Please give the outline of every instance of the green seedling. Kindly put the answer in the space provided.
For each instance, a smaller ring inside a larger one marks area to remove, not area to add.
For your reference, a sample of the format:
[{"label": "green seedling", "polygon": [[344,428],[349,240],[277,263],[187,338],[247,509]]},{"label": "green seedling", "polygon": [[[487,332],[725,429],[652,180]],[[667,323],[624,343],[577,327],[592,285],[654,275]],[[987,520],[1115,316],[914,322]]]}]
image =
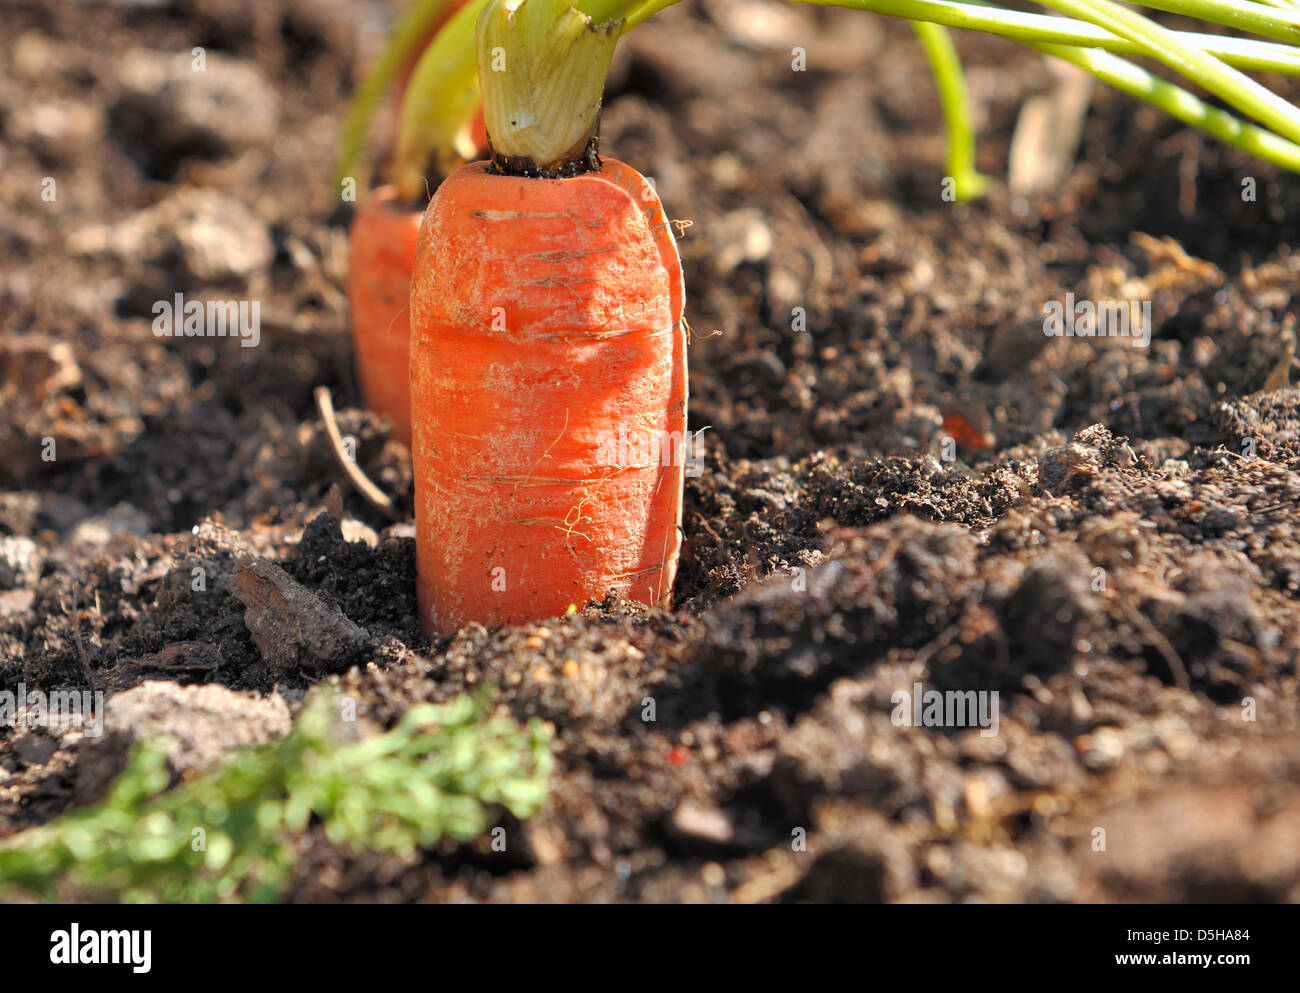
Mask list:
[{"label": "green seedling", "polygon": [[275,902],[283,897],[295,872],[297,843],[311,824],[319,824],[329,842],[342,849],[393,854],[408,861],[446,836],[465,843],[486,833],[501,808],[524,820],[545,805],[552,763],[547,726],[535,719],[523,728],[509,716],[493,715],[486,695],[463,696],[446,704],[413,706],[391,731],[357,743],[338,743],[338,703],[329,692],[315,691],[289,735],[271,745],[243,751],[218,770],[166,792],[171,776],[164,753],[155,746],[138,746],[105,800],[18,835],[0,847],[0,899],[24,895],[47,901],[82,898],[131,902]]}]

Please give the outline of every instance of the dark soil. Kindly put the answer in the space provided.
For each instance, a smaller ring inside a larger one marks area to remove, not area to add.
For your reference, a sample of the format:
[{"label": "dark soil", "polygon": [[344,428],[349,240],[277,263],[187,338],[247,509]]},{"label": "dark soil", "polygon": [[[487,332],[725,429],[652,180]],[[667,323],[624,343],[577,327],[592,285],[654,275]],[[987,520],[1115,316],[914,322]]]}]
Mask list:
[{"label": "dark soil", "polygon": [[[672,611],[608,602],[542,625],[420,636],[414,612],[410,458],[381,421],[355,407],[344,286],[348,213],[329,172],[346,98],[386,26],[373,7],[334,0],[176,0],[157,6],[48,0],[7,4],[0,54],[0,688],[121,690],[153,678],[283,695],[295,711],[311,682],[336,678],[374,725],[389,726],[412,704],[493,682],[513,712],[554,722],[558,768],[548,809],[520,828],[507,856],[445,846],[412,866],[338,851],[308,835],[294,900],[989,901],[1300,900],[1300,390],[1275,388],[1300,309],[1300,258],[1291,250],[1300,202],[1295,178],[1213,144],[1118,94],[1096,91],[1074,170],[1044,193],[1014,198],[1002,183],[971,206],[942,200],[944,142],[933,85],[907,25],[853,12],[715,0],[668,11],[626,40],[611,81],[600,148],[652,176],[671,216],[692,221],[681,238],[691,326],[691,423],[708,441],[706,473],[688,482],[685,555]],[[273,561],[348,625],[348,652],[264,657],[248,627],[235,563],[249,552]],[[0,732],[0,836],[49,820],[79,802],[80,735]],[[1051,79],[1040,57],[993,39],[959,36],[979,114],[981,167],[1002,178],[1018,108]],[[179,293],[261,301],[262,341],[155,338],[151,305]],[[1042,306],[1065,296],[1152,300],[1152,344],[1043,336]],[[999,732],[895,725],[893,695],[916,685],[1000,693]],[[330,386],[361,465],[407,517],[396,525],[367,506],[337,470],[311,395]],[[791,71],[792,46],[807,49],[807,71]],[[203,74],[189,67],[195,45],[207,51]]]}]

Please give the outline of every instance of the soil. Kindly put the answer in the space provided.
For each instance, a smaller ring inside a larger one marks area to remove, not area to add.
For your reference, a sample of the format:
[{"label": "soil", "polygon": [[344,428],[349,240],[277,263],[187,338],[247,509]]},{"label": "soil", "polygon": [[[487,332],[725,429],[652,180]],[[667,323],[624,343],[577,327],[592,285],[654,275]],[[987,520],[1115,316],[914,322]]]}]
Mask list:
[{"label": "soil", "polygon": [[[707,443],[705,472],[687,482],[684,559],[671,610],[609,600],[545,624],[421,637],[414,612],[411,459],[382,421],[356,407],[344,289],[348,211],[330,170],[345,104],[393,9],[333,0],[177,0],[160,4],[22,0],[7,5],[0,47],[0,688],[127,690],[147,680],[227,686],[249,705],[278,694],[295,713],[310,684],[335,679],[373,725],[389,726],[411,705],[493,682],[514,714],[553,722],[558,765],[548,808],[520,827],[506,855],[447,845],[412,864],[334,849],[315,831],[303,836],[293,901],[1295,901],[1300,898],[1300,390],[1283,387],[1300,301],[1300,258],[1292,250],[1300,188],[1291,176],[1208,141],[1126,97],[1097,89],[1070,174],[1033,196],[1012,196],[1003,182],[968,206],[943,200],[944,139],[933,84],[907,24],[849,11],[714,0],[668,10],[626,39],[611,77],[600,147],[651,176],[681,234],[692,342],[690,422]],[[0,730],[0,837],[42,823],[101,791],[79,732]],[[1040,57],[995,39],[959,35],[979,122],[981,170],[1003,178],[1018,110],[1053,80]],[[261,301],[261,341],[155,337],[152,305],[175,295]],[[1151,343],[1043,335],[1043,306],[1066,296],[1152,301]],[[997,734],[970,727],[898,726],[895,693],[923,690],[999,692]],[[311,396],[328,385],[361,467],[398,505],[396,524],[368,506],[337,468]],[[341,629],[325,649],[268,644],[280,621],[257,583],[310,597]]]}]

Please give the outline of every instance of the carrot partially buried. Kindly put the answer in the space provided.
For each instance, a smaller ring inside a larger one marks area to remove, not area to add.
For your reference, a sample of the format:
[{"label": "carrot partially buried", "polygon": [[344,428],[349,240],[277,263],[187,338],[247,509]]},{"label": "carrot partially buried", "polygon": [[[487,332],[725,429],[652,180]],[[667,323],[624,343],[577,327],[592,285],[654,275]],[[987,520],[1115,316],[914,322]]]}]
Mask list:
[{"label": "carrot partially buried", "polygon": [[409,311],[410,285],[416,242],[423,211],[401,203],[394,187],[380,187],[363,200],[353,220],[350,233],[348,290],[355,360],[366,407],[389,417],[393,425],[393,436],[409,446],[411,439],[409,379]]},{"label": "carrot partially buried", "polygon": [[[391,419],[394,437],[407,446],[411,445],[409,374],[409,314],[410,286],[417,236],[424,214],[424,203],[412,204],[393,186],[382,186],[372,191],[361,203],[350,228],[348,291],[353,345],[356,365],[366,407]],[[480,147],[487,146],[485,133]]]},{"label": "carrot partially buried", "polygon": [[[542,31],[540,18],[560,8],[551,0],[492,0],[479,20],[480,80],[495,159],[466,166],[445,180],[430,203],[419,235],[411,293],[411,383],[416,490],[417,586],[422,623],[427,631],[450,631],[472,620],[493,626],[553,616],[612,591],[652,604],[668,598],[677,567],[685,451],[687,388],[682,274],[672,231],[651,185],[628,165],[594,155],[594,135],[600,94],[614,39],[570,9],[553,32]],[[547,92],[547,66],[534,61],[545,44],[554,57],[563,40],[580,69],[564,77],[572,92]],[[506,64],[524,68],[517,83],[483,68],[498,46],[506,52]],[[548,99],[563,120],[547,121],[537,104]],[[530,134],[520,135],[510,122],[542,121]],[[529,22],[526,3],[540,16]]]}]

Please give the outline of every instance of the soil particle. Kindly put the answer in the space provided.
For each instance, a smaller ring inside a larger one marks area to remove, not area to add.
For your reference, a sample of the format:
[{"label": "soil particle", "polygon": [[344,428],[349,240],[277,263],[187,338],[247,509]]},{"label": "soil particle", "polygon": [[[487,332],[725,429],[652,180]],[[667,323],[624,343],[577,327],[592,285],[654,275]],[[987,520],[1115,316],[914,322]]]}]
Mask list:
[{"label": "soil particle", "polygon": [[[264,271],[274,255],[269,231],[242,201],[207,190],[184,189],[161,203],[114,225],[94,225],[76,230],[68,237],[68,251],[82,255],[106,255],[124,260],[139,259],[158,265],[181,265],[188,289],[225,283],[245,284],[252,274]],[[175,313],[175,329],[166,328],[177,335],[183,331],[185,314]],[[232,323],[228,334],[235,335],[238,329]],[[147,313],[158,316],[152,308]]]},{"label": "soil particle", "polygon": [[245,605],[244,622],[265,663],[274,675],[296,674],[300,667],[316,673],[340,671],[350,665],[369,642],[369,633],[351,621],[335,606],[295,581],[280,567],[259,557],[240,561],[236,567],[232,586],[233,594]]},{"label": "soil particle", "polygon": [[34,765],[40,765],[44,763],[58,750],[59,744],[57,740],[49,736],[42,731],[30,731],[20,736],[15,742],[13,747],[15,755],[24,763]]},{"label": "soil particle", "polygon": [[699,681],[692,686],[695,711],[737,715],[772,706],[794,713],[804,708],[835,679],[867,667],[893,644],[918,647],[955,622],[975,579],[975,542],[967,530],[951,525],[936,525],[904,516],[886,524],[873,525],[858,532],[842,529],[830,532],[831,560],[786,577],[773,577],[750,588],[704,617],[709,636],[692,654],[689,666]]},{"label": "soil particle", "polygon": [[1200,769],[1201,782],[1175,782],[1103,805],[1088,815],[1093,828],[1075,838],[1072,854],[1090,882],[1083,898],[1124,901],[1158,899],[1172,903],[1220,903],[1241,902],[1294,903],[1300,894],[1300,810],[1293,792],[1276,787],[1281,778],[1295,775],[1296,737],[1260,742],[1250,755]]},{"label": "soil particle", "polygon": [[29,538],[17,535],[0,536],[0,589],[11,590],[28,586],[39,577],[41,558],[38,546]]},{"label": "soil particle", "polygon": [[916,888],[915,869],[904,844],[880,817],[867,811],[846,806],[828,811],[822,817],[829,825],[813,841],[809,850],[811,865],[797,884],[781,896],[781,902],[852,903],[881,903],[897,901]]},{"label": "soil particle", "polygon": [[1230,447],[1241,455],[1280,460],[1300,457],[1300,388],[1289,388],[1261,395],[1215,404],[1211,412],[1217,427],[1228,436]]}]

